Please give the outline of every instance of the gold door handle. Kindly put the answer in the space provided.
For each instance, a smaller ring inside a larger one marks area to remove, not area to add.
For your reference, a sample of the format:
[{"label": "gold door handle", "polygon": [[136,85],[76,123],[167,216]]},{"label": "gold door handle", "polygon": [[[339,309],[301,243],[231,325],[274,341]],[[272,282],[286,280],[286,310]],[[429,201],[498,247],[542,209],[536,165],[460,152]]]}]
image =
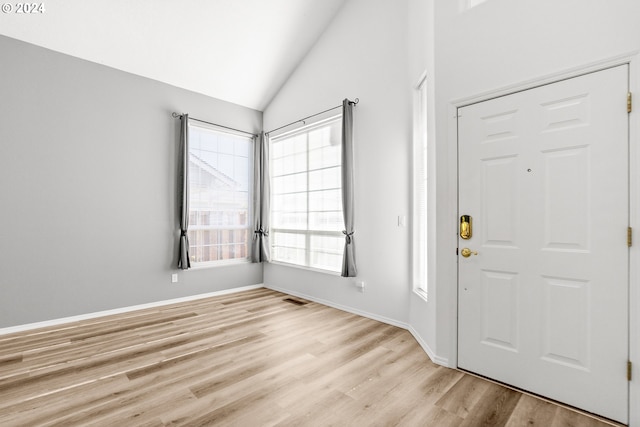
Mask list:
[{"label": "gold door handle", "polygon": [[476,251],[472,251],[468,248],[463,248],[461,251],[461,255],[466,258],[473,254],[474,255],[478,255],[478,252]]}]

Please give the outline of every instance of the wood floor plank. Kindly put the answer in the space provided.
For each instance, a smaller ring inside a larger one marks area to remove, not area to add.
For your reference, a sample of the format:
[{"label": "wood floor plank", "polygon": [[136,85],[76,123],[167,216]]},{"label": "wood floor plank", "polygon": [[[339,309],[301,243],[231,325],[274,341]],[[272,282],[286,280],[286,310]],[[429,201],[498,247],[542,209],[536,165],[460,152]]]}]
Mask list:
[{"label": "wood floor plank", "polygon": [[514,409],[506,425],[508,427],[548,427],[552,425],[557,413],[559,407],[553,404],[527,395],[523,395]]},{"label": "wood floor plank", "polygon": [[474,406],[473,409],[461,425],[463,427],[497,427],[506,425],[519,400],[522,396],[522,394],[512,390],[492,383],[487,388]]},{"label": "wood floor plank", "polygon": [[553,421],[550,427],[606,427],[610,424],[594,418],[589,417],[572,410],[560,407],[557,411]]},{"label": "wood floor plank", "polygon": [[[420,380],[425,378],[435,371],[438,367],[430,362],[424,353],[414,345],[401,351],[390,353],[386,358],[382,359],[376,364],[372,364],[367,375],[361,377],[357,383],[352,385],[349,390],[343,390],[347,395],[357,400],[366,399],[368,395],[378,395],[385,390],[392,390],[402,383],[405,388],[417,388]],[[415,379],[412,381],[406,381],[407,368],[410,370]]]},{"label": "wood floor plank", "polygon": [[126,389],[129,385],[129,381],[122,375],[96,381],[48,395],[19,402],[5,407],[0,410],[0,425],[8,425],[39,426],[48,421],[77,412],[111,398],[112,395]]},{"label": "wood floor plank", "polygon": [[[188,422],[188,425],[206,425],[210,423],[227,421],[231,415],[235,414],[244,406],[248,408],[247,403],[253,401],[261,401],[266,398],[275,399],[276,393],[286,389],[295,380],[287,374],[292,370],[296,370],[296,366],[306,364],[311,355],[303,355],[272,366],[262,366],[260,370],[254,371],[250,377],[240,378],[236,381],[230,381],[223,389],[210,390],[200,395],[198,401],[190,405],[178,409],[165,421],[172,425],[183,425],[185,419],[189,419],[189,414],[204,414],[194,420]],[[213,379],[217,377],[217,372],[212,372]]]},{"label": "wood floor plank", "polygon": [[272,426],[380,425],[457,427],[490,425],[567,427],[572,426],[600,427],[615,425],[460,372],[433,364],[408,331],[311,302],[299,306],[285,301],[288,295],[262,288],[244,292],[167,305],[29,331],[0,336],[0,424],[4,426],[192,426],[203,425]]},{"label": "wood floor plank", "polygon": [[434,404],[462,418],[467,417],[472,409],[487,391],[489,384],[488,382],[473,376],[467,375],[461,378],[450,390]]},{"label": "wood floor plank", "polygon": [[284,411],[291,415],[277,424],[278,427],[314,426],[347,425],[344,414],[350,412],[356,401],[338,391],[330,389],[320,389],[313,393],[308,392],[308,386],[300,391],[304,398],[300,399],[294,406],[290,406]]},{"label": "wood floor plank", "polygon": [[383,387],[366,399],[359,399],[359,401],[367,402],[367,413],[363,411],[357,420],[366,423],[368,419],[374,419],[383,425],[390,425],[399,424],[410,425],[426,416],[427,411],[431,410],[433,404],[454,385],[463,374],[447,368],[439,367],[433,370],[421,367],[421,369],[409,378],[402,376],[403,381],[396,382],[392,387]]},{"label": "wood floor plank", "polygon": [[437,406],[432,406],[422,411],[414,411],[414,413],[404,418],[402,422],[397,425],[401,426],[438,426],[457,427],[461,425],[464,419]]}]

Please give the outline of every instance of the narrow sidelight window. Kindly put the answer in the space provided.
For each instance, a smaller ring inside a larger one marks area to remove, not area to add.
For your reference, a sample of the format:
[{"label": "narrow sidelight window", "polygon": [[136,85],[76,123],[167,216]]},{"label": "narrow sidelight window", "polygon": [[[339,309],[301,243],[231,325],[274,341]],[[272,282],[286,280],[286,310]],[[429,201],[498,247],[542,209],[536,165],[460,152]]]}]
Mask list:
[{"label": "narrow sidelight window", "polygon": [[429,175],[428,160],[427,127],[427,86],[426,81],[424,77],[416,89],[414,97],[414,105],[413,170],[413,207],[413,240],[413,260],[414,290],[426,298],[427,294],[428,272],[428,201]]}]

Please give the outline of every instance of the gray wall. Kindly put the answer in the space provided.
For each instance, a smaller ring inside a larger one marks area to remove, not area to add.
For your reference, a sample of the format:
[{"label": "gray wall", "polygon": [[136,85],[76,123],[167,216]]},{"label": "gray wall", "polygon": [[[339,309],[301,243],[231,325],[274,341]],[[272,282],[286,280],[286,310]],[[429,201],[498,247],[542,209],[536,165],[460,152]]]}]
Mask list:
[{"label": "gray wall", "polygon": [[266,264],[264,272],[265,285],[343,308],[394,324],[406,324],[409,319],[409,296],[411,291],[410,246],[410,227],[398,227],[398,217],[410,215],[411,104],[412,96],[408,70],[408,0],[349,0],[264,112],[265,129],[271,129],[337,105],[346,97],[361,99],[354,111],[355,237],[358,279],[365,281],[366,290],[362,294],[355,286],[355,280],[278,264]]},{"label": "gray wall", "polygon": [[177,143],[180,121],[171,117],[173,111],[188,112],[191,116],[254,132],[262,128],[263,113],[0,36],[0,259],[0,328],[261,283],[262,265],[247,264],[179,272],[179,283],[172,284],[169,276],[176,271],[178,223],[177,172]]}]

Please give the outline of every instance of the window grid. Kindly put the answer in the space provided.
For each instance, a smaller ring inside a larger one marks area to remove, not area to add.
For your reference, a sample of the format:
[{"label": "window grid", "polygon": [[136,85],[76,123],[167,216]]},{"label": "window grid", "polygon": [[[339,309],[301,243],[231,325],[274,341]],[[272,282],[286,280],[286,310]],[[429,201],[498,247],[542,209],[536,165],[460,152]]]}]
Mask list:
[{"label": "window grid", "polygon": [[[280,144],[280,154],[272,148],[272,179],[274,183],[272,195],[278,202],[272,203],[272,211],[275,224],[272,224],[273,237],[272,241],[273,253],[273,260],[308,267],[340,272],[342,260],[342,211],[339,176],[340,172],[339,156],[329,165],[323,164],[325,151],[333,145],[325,143],[331,140],[331,130],[339,126],[340,121],[338,117],[320,127],[316,126],[304,132],[284,138],[272,138],[273,148]],[[304,152],[304,170],[294,163]],[[304,197],[304,205],[296,208],[296,196]],[[313,147],[310,139],[315,131],[315,137],[321,136],[320,144],[316,141]],[[336,199],[338,204],[333,208],[327,205]],[[331,197],[331,191],[338,191],[338,197]],[[293,161],[293,166],[285,164],[287,158]],[[326,216],[334,213],[334,222]],[[288,207],[284,204],[287,196],[290,203]],[[286,220],[289,227],[279,226]],[[285,146],[293,143],[297,145],[293,148]],[[326,185],[327,179],[333,180],[330,185]],[[339,145],[333,147],[339,154]]]}]

